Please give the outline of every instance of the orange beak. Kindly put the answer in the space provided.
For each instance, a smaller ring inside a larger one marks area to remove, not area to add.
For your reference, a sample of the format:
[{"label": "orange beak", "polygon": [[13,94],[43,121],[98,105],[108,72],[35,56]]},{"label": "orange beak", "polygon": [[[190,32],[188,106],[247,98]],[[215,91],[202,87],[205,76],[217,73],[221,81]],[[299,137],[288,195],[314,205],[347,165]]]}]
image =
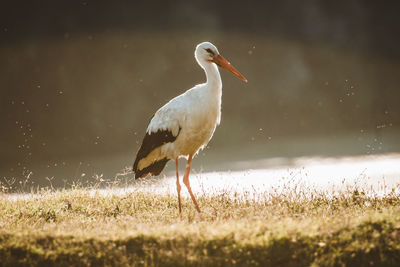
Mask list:
[{"label": "orange beak", "polygon": [[224,68],[229,71],[242,80],[247,83],[247,79],[238,71],[223,57],[220,55],[216,55],[211,61],[218,65],[219,66]]}]

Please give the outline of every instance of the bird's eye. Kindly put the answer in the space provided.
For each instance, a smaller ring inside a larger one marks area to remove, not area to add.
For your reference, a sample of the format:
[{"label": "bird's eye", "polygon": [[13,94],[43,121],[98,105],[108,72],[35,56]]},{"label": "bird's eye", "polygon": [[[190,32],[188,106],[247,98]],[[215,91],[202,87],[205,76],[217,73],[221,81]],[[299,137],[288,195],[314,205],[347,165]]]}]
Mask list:
[{"label": "bird's eye", "polygon": [[214,56],[216,54],[209,48],[205,49],[207,52]]}]

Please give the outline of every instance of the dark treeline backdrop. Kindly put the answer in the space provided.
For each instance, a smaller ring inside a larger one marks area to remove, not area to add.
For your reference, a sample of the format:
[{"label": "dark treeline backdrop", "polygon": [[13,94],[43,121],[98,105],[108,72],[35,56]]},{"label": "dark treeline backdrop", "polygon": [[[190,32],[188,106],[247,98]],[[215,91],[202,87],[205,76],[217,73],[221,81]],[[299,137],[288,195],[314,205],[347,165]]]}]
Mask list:
[{"label": "dark treeline backdrop", "polygon": [[64,169],[63,179],[75,176],[82,171],[81,165],[92,166],[88,172],[111,173],[131,164],[148,122],[154,111],[170,99],[196,84],[204,81],[204,74],[196,64],[193,54],[196,44],[207,40],[213,42],[224,56],[248,78],[249,83],[245,84],[222,69],[223,87],[222,121],[208,150],[200,155],[198,165],[210,158],[215,162],[272,157],[312,155],[339,155],[399,152],[400,94],[400,4],[396,1],[249,1],[70,1],[2,1],[0,11],[0,177],[26,177],[32,171],[40,180],[42,176],[54,177]]}]

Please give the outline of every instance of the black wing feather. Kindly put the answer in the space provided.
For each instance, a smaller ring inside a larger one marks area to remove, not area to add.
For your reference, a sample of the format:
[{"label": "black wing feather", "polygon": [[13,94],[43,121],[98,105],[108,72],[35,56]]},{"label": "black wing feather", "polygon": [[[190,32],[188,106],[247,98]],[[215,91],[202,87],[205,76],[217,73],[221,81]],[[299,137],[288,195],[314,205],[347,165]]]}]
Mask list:
[{"label": "black wing feather", "polygon": [[138,170],[138,165],[139,161],[149,155],[154,149],[163,145],[166,143],[174,142],[178,136],[181,129],[179,127],[179,131],[177,136],[174,136],[171,131],[167,130],[159,130],[154,133],[146,133],[141,146],[138,151],[136,157],[135,161],[133,165],[133,171],[135,174],[135,178],[145,177],[148,174],[155,175],[159,175],[165,166],[169,159],[165,158],[154,162],[150,165],[146,167],[141,170]]}]

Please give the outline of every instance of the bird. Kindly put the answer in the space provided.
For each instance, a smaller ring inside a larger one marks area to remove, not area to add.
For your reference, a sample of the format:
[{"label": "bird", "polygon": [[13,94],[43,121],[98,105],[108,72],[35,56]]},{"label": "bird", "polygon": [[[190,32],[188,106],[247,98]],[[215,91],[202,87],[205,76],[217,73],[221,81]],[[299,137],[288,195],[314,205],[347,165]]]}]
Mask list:
[{"label": "bird", "polygon": [[247,79],[224,58],[220,54],[216,46],[209,42],[202,42],[196,46],[194,55],[197,62],[205,72],[207,82],[197,85],[171,100],[155,112],[151,119],[140,147],[137,152],[133,167],[135,179],[144,178],[150,174],[152,176],[158,176],[162,171],[169,160],[175,160],[176,170],[176,181],[178,200],[179,213],[182,217],[181,196],[180,197],[181,188],[179,177],[178,159],[182,157],[186,158],[187,162],[183,178],[183,182],[187,189],[198,213],[201,217],[201,211],[199,207],[190,185],[189,176],[193,157],[202,149],[206,146],[211,139],[217,126],[220,124],[221,116],[222,83],[220,74],[217,66],[224,68],[229,71],[242,80],[247,83]]}]

